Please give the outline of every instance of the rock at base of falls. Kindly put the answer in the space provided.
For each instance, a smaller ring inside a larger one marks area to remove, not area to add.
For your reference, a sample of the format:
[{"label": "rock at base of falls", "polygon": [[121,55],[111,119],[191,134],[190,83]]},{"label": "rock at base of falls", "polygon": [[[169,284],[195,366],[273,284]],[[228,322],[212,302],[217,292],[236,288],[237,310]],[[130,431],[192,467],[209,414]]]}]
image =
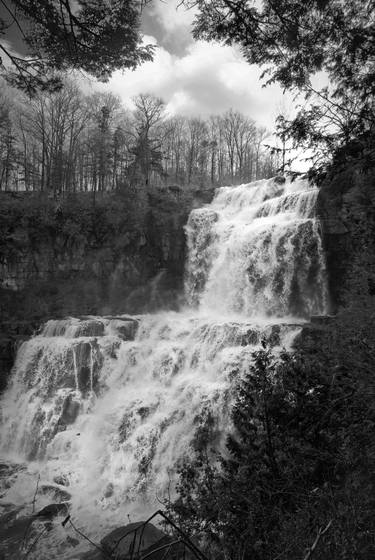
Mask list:
[{"label": "rock at base of falls", "polygon": [[[51,503],[44,507],[36,513],[32,514],[22,514],[23,506],[12,506],[9,504],[5,509],[5,513],[0,514],[0,559],[16,559],[28,557],[28,551],[31,552],[34,542],[42,532],[48,533],[52,527],[52,523],[55,517],[68,515],[70,505],[67,501],[63,503]],[[56,557],[51,553],[51,558]],[[31,556],[34,558],[40,556]]]},{"label": "rock at base of falls", "polygon": [[20,548],[26,533],[30,530],[30,516],[19,515],[19,508],[15,508],[4,515],[0,515],[0,559],[8,559],[22,558],[22,553],[20,552]]},{"label": "rock at base of falls", "polygon": [[39,489],[39,493],[43,495],[49,495],[51,499],[55,502],[60,502],[58,503],[70,501],[69,500],[71,499],[71,494],[65,490],[64,490],[52,485],[42,485]]},{"label": "rock at base of falls", "polygon": [[312,315],[310,318],[310,322],[314,325],[328,326],[332,325],[335,321],[336,319],[336,315]]},{"label": "rock at base of falls", "polygon": [[96,549],[95,550],[91,550],[78,556],[77,558],[81,560],[105,560],[107,557],[100,551]]},{"label": "rock at base of falls", "polygon": [[115,334],[120,338],[125,341],[131,341],[135,338],[138,328],[138,321],[133,318],[115,318],[110,320],[108,325],[108,329]]},{"label": "rock at base of falls", "polygon": [[70,504],[67,502],[62,502],[60,503],[56,503],[50,504],[46,506],[35,515],[35,518],[40,518],[49,520],[60,515],[68,514],[69,506]]},{"label": "rock at base of falls", "polygon": [[62,474],[60,475],[56,475],[53,479],[54,483],[55,483],[61,486],[70,486],[70,483],[68,478],[67,475]]},{"label": "rock at base of falls", "polygon": [[144,552],[154,545],[165,539],[166,535],[160,530],[150,523],[144,524],[144,522],[135,522],[115,529],[112,531],[101,540],[101,544],[104,550],[109,554],[116,554],[116,557],[123,558],[127,558],[131,552]]}]

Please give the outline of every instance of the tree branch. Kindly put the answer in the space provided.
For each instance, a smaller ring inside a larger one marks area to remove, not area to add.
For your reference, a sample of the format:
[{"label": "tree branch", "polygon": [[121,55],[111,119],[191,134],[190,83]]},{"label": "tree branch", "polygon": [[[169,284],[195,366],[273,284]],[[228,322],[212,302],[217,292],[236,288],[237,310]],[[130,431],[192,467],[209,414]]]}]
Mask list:
[{"label": "tree branch", "polygon": [[303,560],[310,560],[321,538],[329,529],[332,524],[332,520],[330,520],[324,529],[320,528],[314,542],[308,551]]}]

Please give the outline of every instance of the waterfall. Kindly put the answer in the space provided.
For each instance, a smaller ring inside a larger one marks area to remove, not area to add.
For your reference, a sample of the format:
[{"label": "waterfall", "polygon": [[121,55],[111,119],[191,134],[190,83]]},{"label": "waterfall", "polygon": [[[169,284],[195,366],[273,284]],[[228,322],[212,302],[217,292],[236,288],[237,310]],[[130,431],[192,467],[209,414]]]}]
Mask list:
[{"label": "waterfall", "polygon": [[238,312],[248,317],[260,316],[283,317],[290,315],[305,316],[323,312],[326,306],[326,287],[324,271],[324,261],[319,232],[319,225],[314,216],[317,193],[317,188],[312,187],[304,180],[288,181],[283,184],[270,180],[234,187],[219,188],[211,205],[192,212],[186,227],[188,240],[189,256],[187,268],[187,293],[190,304],[198,305],[204,310],[216,312],[220,300],[220,313]]},{"label": "waterfall", "polygon": [[40,333],[20,346],[9,386],[1,401],[0,446],[2,461],[26,464],[0,499],[0,505],[11,502],[21,507],[31,503],[35,489],[35,476],[38,472],[47,490],[43,498],[50,501],[53,491],[61,489],[62,479],[71,497],[71,515],[88,534],[94,536],[113,526],[148,515],[173,493],[173,482],[178,465],[198,443],[202,428],[209,428],[212,445],[221,449],[230,420],[232,388],[248,368],[252,353],[264,339],[273,347],[289,347],[309,314],[324,313],[327,299],[324,261],[317,221],[314,216],[317,191],[305,181],[288,181],[263,180],[244,186],[219,188],[212,203],[191,213],[186,229],[188,256],[186,267],[186,297],[189,305],[183,311],[133,316],[71,318],[46,322]]}]

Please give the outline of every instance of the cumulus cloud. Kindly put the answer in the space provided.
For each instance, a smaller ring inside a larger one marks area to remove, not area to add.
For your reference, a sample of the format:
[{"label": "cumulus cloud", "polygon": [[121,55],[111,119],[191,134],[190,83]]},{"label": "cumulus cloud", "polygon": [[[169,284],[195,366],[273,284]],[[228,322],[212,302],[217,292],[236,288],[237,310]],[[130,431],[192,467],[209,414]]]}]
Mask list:
[{"label": "cumulus cloud", "polygon": [[193,41],[191,33],[191,27],[197,10],[193,8],[188,10],[181,4],[180,0],[169,0],[166,3],[160,0],[153,2],[145,8],[143,15],[143,29],[146,34],[156,37],[159,44],[170,52],[181,55]]},{"label": "cumulus cloud", "polygon": [[165,29],[170,31],[179,30],[184,27],[185,28],[191,25],[197,12],[195,8],[187,9],[181,4],[180,0],[169,0],[169,2],[156,2],[151,5],[151,13],[157,17],[162,23]]},{"label": "cumulus cloud", "polygon": [[180,0],[155,1],[145,8],[143,15],[144,42],[157,45],[153,62],[148,62],[139,67],[135,71],[115,72],[111,80],[105,85],[79,79],[84,90],[97,89],[111,91],[118,94],[126,105],[131,106],[131,98],[140,93],[150,93],[160,97],[166,102],[168,111],[172,114],[195,116],[221,113],[231,108],[238,110],[251,117],[260,125],[272,128],[278,105],[283,96],[281,89],[277,86],[262,88],[259,78],[261,72],[257,67],[249,65],[235,48],[214,43],[193,40],[191,33],[191,25],[195,16],[195,9],[187,10],[180,5]]},{"label": "cumulus cloud", "polygon": [[[217,114],[232,108],[240,111],[254,119],[261,126],[272,127],[279,103],[283,96],[281,89],[275,85],[262,89],[259,67],[249,65],[236,48],[197,40],[188,46],[185,54],[179,56],[158,45],[153,62],[147,62],[134,71],[116,72],[106,87],[119,95],[126,104],[131,104],[131,97],[141,93],[149,93],[161,97],[167,105],[167,110],[172,114],[180,114],[190,116]],[[145,37],[146,42],[156,42],[155,38]]]}]

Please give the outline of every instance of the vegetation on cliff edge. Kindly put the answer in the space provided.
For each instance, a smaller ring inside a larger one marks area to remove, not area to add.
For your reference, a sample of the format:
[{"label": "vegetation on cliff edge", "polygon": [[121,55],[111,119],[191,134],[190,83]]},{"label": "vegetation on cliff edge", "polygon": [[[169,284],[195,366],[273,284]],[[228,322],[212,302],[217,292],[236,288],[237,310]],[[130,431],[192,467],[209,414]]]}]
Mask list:
[{"label": "vegetation on cliff edge", "polygon": [[367,560],[375,554],[375,526],[373,517],[375,489],[375,400],[375,362],[373,318],[362,309],[342,314],[334,326],[316,333],[309,345],[294,353],[283,353],[277,358],[266,348],[255,353],[253,362],[246,377],[238,383],[232,415],[233,428],[228,435],[225,454],[217,454],[210,448],[215,424],[208,420],[198,428],[196,452],[194,457],[185,461],[180,470],[177,500],[169,506],[176,520],[200,542],[209,558],[265,560],[301,560],[313,557],[317,560]]},{"label": "vegetation on cliff edge", "polygon": [[[374,148],[375,44],[374,39],[375,7],[373,2],[360,0],[266,0],[261,3],[245,0],[185,0],[185,4],[198,7],[194,28],[195,38],[224,41],[228,45],[238,44],[249,63],[262,66],[267,83],[277,82],[284,88],[296,93],[302,93],[306,99],[300,105],[294,118],[279,117],[279,134],[283,140],[291,139],[298,148],[306,148],[313,151],[312,163],[320,174],[335,160],[336,164],[343,160],[361,158],[366,165],[374,165],[375,155]],[[315,84],[313,76],[322,71],[328,78],[328,85],[319,88]]]}]

